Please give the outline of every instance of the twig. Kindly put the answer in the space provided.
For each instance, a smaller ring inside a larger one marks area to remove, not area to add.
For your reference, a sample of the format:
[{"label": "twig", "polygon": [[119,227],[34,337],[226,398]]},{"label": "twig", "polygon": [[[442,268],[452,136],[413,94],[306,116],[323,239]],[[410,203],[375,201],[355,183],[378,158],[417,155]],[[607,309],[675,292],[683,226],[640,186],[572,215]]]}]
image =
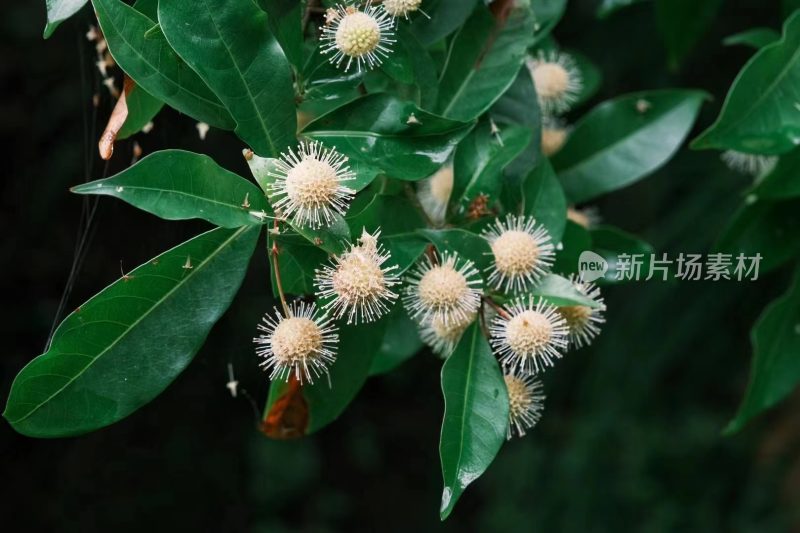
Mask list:
[{"label": "twig", "polygon": [[[285,316],[287,318],[291,316],[289,307],[286,300],[281,281],[279,263],[279,251],[276,243],[273,239],[271,253],[275,278],[276,283],[278,290],[279,296]],[[278,233],[279,227],[278,219],[276,217],[273,227],[276,234]]]}]

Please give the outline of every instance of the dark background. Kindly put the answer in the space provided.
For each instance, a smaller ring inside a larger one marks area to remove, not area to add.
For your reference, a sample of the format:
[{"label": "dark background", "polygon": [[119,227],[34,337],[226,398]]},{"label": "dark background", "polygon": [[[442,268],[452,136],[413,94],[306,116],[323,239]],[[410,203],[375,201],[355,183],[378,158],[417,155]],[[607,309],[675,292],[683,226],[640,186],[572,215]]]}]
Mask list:
[{"label": "dark background", "polygon": [[[191,365],[162,396],[122,422],[84,437],[46,441],[24,438],[0,421],[0,440],[3,529],[77,531],[290,531],[414,530],[487,531],[800,531],[800,399],[797,395],[732,438],[720,436],[743,394],[750,366],[749,328],[765,304],[781,292],[788,273],[776,272],[756,283],[643,283],[606,289],[608,325],[594,347],[570,355],[546,375],[548,403],[544,419],[529,437],[508,443],[485,476],[471,487],[444,526],[437,521],[442,478],[438,461],[438,433],[443,407],[438,382],[440,361],[425,351],[388,376],[372,379],[339,421],[311,438],[289,442],[270,442],[255,429],[255,411],[246,398],[232,399],[225,387],[227,363],[232,363],[242,385],[261,407],[267,393],[267,377],[258,369],[251,342],[259,315],[270,307],[265,254],[256,254],[243,290]],[[89,8],[61,27],[49,41],[43,41],[44,1],[8,2],[0,19],[0,138],[3,147],[2,246],[3,315],[0,390],[4,399],[16,372],[43,349],[73,264],[81,221],[94,212],[87,248],[65,310],[75,307],[125,271],[205,228],[204,224],[163,222],[110,198],[95,203],[68,193],[68,186],[103,176],[104,166],[96,157],[96,141],[112,105],[94,66],[94,51],[84,36],[92,17]],[[676,86],[705,88],[716,98],[704,108],[698,128],[713,120],[729,84],[752,50],[721,46],[722,37],[762,24],[778,29],[783,18],[778,1],[728,1],[715,24],[680,71],[668,71],[650,3],[631,7],[600,23],[593,17],[594,1],[573,1],[555,36],[566,46],[582,51],[601,67],[606,77],[597,101],[631,90]],[[669,166],[651,178],[600,202],[603,219],[644,236],[660,251],[704,252],[740,200],[745,180],[725,170],[715,153],[683,152]],[[150,134],[136,136],[146,153],[171,146],[209,153],[224,166],[248,176],[235,138],[213,130],[203,144],[190,120],[164,110]],[[108,170],[113,173],[131,162],[132,143],[121,142]],[[91,103],[93,93],[103,95],[96,111]]]}]

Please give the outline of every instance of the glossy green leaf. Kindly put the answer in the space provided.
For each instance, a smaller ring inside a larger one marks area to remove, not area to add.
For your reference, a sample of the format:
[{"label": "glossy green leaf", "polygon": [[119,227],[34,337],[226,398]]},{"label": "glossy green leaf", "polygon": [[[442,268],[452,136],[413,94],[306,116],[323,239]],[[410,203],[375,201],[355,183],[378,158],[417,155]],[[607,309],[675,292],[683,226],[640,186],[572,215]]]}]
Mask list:
[{"label": "glossy green leaf", "polygon": [[678,149],[691,130],[705,96],[704,92],[688,90],[660,90],[630,94],[599,104],[577,123],[565,146],[553,157],[552,161],[569,200],[576,203],[584,202],[629,185],[647,176],[667,162]]},{"label": "glossy green leaf", "polygon": [[33,360],[22,370],[13,383],[4,416],[18,432],[34,437],[61,437],[81,434],[107,426],[127,416],[152,400],[166,388],[189,363],[203,343],[211,328],[229,306],[242,282],[259,233],[259,227],[247,227],[236,230],[216,229],[190,240],[142,265],[108,287],[74,311],[60,325],[47,352]]},{"label": "glossy green leaf", "polygon": [[438,230],[428,229],[419,231],[437,248],[440,254],[447,252],[456,252],[461,257],[472,261],[477,269],[481,272],[491,267],[492,261],[492,253],[488,241],[481,235],[462,229],[455,228]]},{"label": "glossy green leaf", "polygon": [[636,255],[641,255],[642,263],[641,272],[645,275],[649,272],[650,258],[655,251],[651,245],[636,236],[614,227],[603,225],[591,228],[590,233],[592,244],[591,249],[605,259],[608,263],[609,267],[602,281],[609,283],[619,283],[617,267],[618,263],[617,259],[621,254]]},{"label": "glossy green leaf", "polygon": [[642,3],[649,0],[602,0],[597,12],[598,18],[605,18],[621,9],[635,4]]},{"label": "glossy green leaf", "polygon": [[549,303],[556,306],[570,306],[579,305],[591,307],[598,307],[597,303],[576,289],[569,279],[555,274],[548,274],[542,278],[540,282],[525,294],[540,297]]},{"label": "glossy green leaf", "polygon": [[302,20],[304,8],[304,2],[297,0],[258,0],[259,5],[268,13],[267,21],[270,30],[277,40],[289,61],[298,69],[302,69],[304,60],[303,47],[303,35]]},{"label": "glossy green leaf", "polygon": [[135,85],[126,95],[126,101],[128,109],[128,115],[123,126],[119,131],[115,140],[121,140],[129,137],[141,131],[159,112],[164,107],[164,102],[154,97],[148,93],[138,85]]},{"label": "glossy green leaf", "polygon": [[784,199],[800,197],[800,148],[797,148],[792,151],[780,157],[779,162],[771,172],[756,186],[752,192],[757,198],[766,199]]},{"label": "glossy green leaf", "polygon": [[309,406],[309,422],[308,433],[312,433],[322,428],[336,419],[352,401],[365,383],[374,357],[380,347],[383,338],[387,320],[384,319],[376,323],[342,327],[339,332],[339,339],[337,361],[330,368],[331,386],[323,378],[311,386],[304,387],[303,392]]},{"label": "glossy green leaf", "polygon": [[308,52],[308,59],[302,73],[303,84],[302,101],[299,108],[302,118],[299,125],[301,130],[312,120],[325,114],[360,97],[359,85],[364,81],[364,73],[354,69],[346,73],[343,72],[329,62],[329,56],[323,55],[319,43],[310,42],[315,46]]},{"label": "glossy green leaf", "polygon": [[439,41],[459,28],[470,15],[478,3],[478,0],[426,0],[423,8],[430,18],[420,14],[414,16],[411,30],[423,45],[430,45]]},{"label": "glossy green leaf", "polygon": [[786,22],[782,39],[761,49],[745,65],[733,83],[715,123],[692,142],[692,147],[698,149],[727,149],[760,154],[780,154],[792,150],[800,141],[800,113],[796,107],[800,97],[800,11]]},{"label": "glossy green leaf", "polygon": [[159,21],[169,43],[175,50],[200,76],[224,103],[236,122],[235,132],[256,153],[265,157],[276,157],[283,151],[296,144],[296,116],[291,70],[286,57],[268,27],[266,14],[251,0],[171,0],[159,2]]},{"label": "glossy green leaf", "polygon": [[416,231],[425,227],[425,221],[419,213],[406,197],[399,196],[377,195],[365,209],[347,220],[354,235],[360,235],[364,228],[371,232],[381,229],[380,242],[391,255],[391,264],[398,265],[397,273],[401,274],[414,264],[424,251],[428,243],[426,239]]},{"label": "glossy green leaf", "polygon": [[471,203],[480,195],[487,197],[491,205],[499,199],[503,183],[502,178],[503,170],[529,145],[531,138],[531,131],[521,126],[510,126],[501,128],[499,133],[493,133],[490,123],[484,121],[469,134],[458,146],[454,159],[454,183],[451,195],[451,210],[463,218]]},{"label": "glossy green leaf", "polygon": [[[286,294],[297,295],[314,294],[315,290],[314,284],[315,270],[328,261],[330,255],[325,250],[311,243],[304,237],[294,232],[275,236],[268,232],[269,242],[267,253],[271,253],[273,243],[277,245],[279,256],[279,264],[281,284]],[[273,263],[270,259],[271,284],[273,295],[277,298],[279,294]]]},{"label": "glossy green leaf", "polygon": [[381,346],[372,362],[369,376],[382,374],[390,372],[409,359],[421,350],[423,345],[418,332],[418,327],[408,314],[402,305],[398,301],[388,316],[386,329]]},{"label": "glossy green leaf", "polygon": [[441,382],[445,405],[440,442],[440,455],[444,484],[440,512],[442,520],[448,517],[464,490],[486,470],[498,452],[506,438],[509,411],[508,396],[501,370],[478,324],[474,323],[463,335],[454,352],[445,362],[441,374]]},{"label": "glossy green leaf", "polygon": [[465,121],[474,119],[488,110],[513,83],[527,54],[527,48],[533,44],[534,18],[529,8],[521,5],[510,9],[507,19],[495,19],[487,8],[479,7],[454,36],[449,46],[446,67],[440,78],[439,96],[436,109],[442,116]]},{"label": "glossy green leaf", "polygon": [[724,0],[656,0],[656,11],[658,27],[667,48],[670,65],[675,68],[684,60],[705,33],[715,18]]},{"label": "glossy green leaf", "polygon": [[577,68],[580,73],[582,83],[581,88],[577,95],[574,103],[571,107],[576,108],[589,100],[596,94],[600,87],[602,82],[602,74],[598,67],[586,55],[570,49],[568,52],[575,62]]},{"label": "glossy green leaf", "polygon": [[[540,156],[542,119],[532,78],[527,68],[523,66],[511,86],[492,107],[489,113],[493,120],[501,127],[505,125],[517,125],[526,127],[532,133],[529,145],[506,169],[504,173],[507,179],[514,189],[521,183],[536,164]],[[519,197],[512,198],[512,203],[518,203]]]},{"label": "glossy green leaf", "polygon": [[563,235],[566,223],[567,207],[566,196],[550,163],[546,158],[541,158],[538,165],[532,170],[523,183],[523,203],[521,212],[526,215],[532,216],[547,229],[554,243],[559,243]]},{"label": "glossy green leaf", "polygon": [[102,30],[114,59],[131,78],[148,93],[181,112],[210,125],[224,129],[233,129],[235,123],[226,109],[204,82],[175,54],[162,33],[151,19],[119,0],[92,0]]},{"label": "glossy green leaf", "polygon": [[722,43],[727,46],[744,45],[759,49],[778,41],[781,37],[779,33],[771,28],[763,27],[759,27],[735,34],[725,38]]},{"label": "glossy green leaf", "polygon": [[468,133],[472,124],[443,118],[420,109],[412,102],[400,100],[390,94],[374,94],[366,96],[337,109],[309,124],[303,132],[305,137],[323,142],[326,146],[333,147],[351,158],[352,162],[364,165],[364,171],[384,172],[393,178],[405,180],[418,180],[429,176],[439,169],[449,158],[458,142]]},{"label": "glossy green leaf", "polygon": [[744,398],[736,416],[724,431],[729,434],[740,430],[752,418],[773,406],[791,394],[800,382],[800,335],[797,328],[800,323],[800,270],[797,269],[791,286],[787,292],[767,307],[751,331],[751,340],[754,353],[750,379]]},{"label": "glossy green leaf", "polygon": [[133,5],[136,10],[145,15],[153,21],[157,21],[158,17],[157,11],[158,7],[158,0],[136,0]]},{"label": "glossy green leaf", "polygon": [[592,250],[592,243],[590,234],[586,228],[568,219],[566,222],[561,240],[561,249],[557,250],[556,256],[556,260],[552,268],[553,272],[566,276],[570,274],[577,274],[578,270],[580,254],[584,251],[588,250]]},{"label": "glossy green leaf", "polygon": [[[397,40],[394,50],[384,62],[381,69],[398,82],[392,92],[400,96],[408,95],[408,99],[413,99],[422,109],[430,109],[435,106],[438,94],[438,75],[436,67],[430,54],[419,42],[406,24],[400,24],[396,30]],[[368,86],[368,92],[373,92]]]},{"label": "glossy green leaf", "polygon": [[89,0],[46,0],[47,14],[47,21],[44,33],[45,40],[50,37],[61,22],[68,19],[80,10]]},{"label": "glossy green leaf", "polygon": [[762,273],[771,271],[800,254],[800,234],[797,230],[800,226],[800,199],[791,199],[783,202],[759,201],[743,206],[733,218],[715,246],[715,251],[732,254],[734,257],[741,253],[750,258],[760,253],[763,258],[760,267]]},{"label": "glossy green leaf", "polygon": [[261,191],[252,183],[220,167],[209,156],[180,150],[165,150],[151,154],[115,176],[79,185],[72,189],[74,193],[114,196],[136,207],[168,220],[203,219],[219,226],[230,228],[262,224],[266,221],[267,202]]},{"label": "glossy green leaf", "polygon": [[531,0],[530,3],[535,19],[534,30],[534,41],[532,46],[537,44],[547,38],[561,19],[566,9],[567,4],[567,0]]}]

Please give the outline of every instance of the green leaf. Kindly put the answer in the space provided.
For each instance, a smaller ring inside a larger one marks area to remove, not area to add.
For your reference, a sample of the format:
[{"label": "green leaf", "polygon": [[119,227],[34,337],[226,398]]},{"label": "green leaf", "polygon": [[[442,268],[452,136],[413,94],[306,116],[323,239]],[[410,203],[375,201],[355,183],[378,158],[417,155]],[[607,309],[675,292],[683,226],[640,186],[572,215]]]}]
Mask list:
[{"label": "green leaf", "polygon": [[702,37],[716,17],[723,0],[656,0],[656,11],[658,27],[667,48],[669,62],[672,68],[677,68]]},{"label": "green leaf", "polygon": [[152,96],[139,86],[135,84],[132,89],[126,94],[126,101],[128,109],[128,115],[123,126],[117,134],[116,140],[121,140],[129,137],[139,132],[157,115],[164,105],[164,102]]},{"label": "green leaf", "polygon": [[547,38],[561,19],[566,9],[567,0],[531,0],[531,6],[535,19],[534,31],[535,38],[532,47]]},{"label": "green leaf", "polygon": [[566,223],[567,204],[564,192],[549,161],[545,158],[541,158],[538,165],[532,170],[522,185],[523,189],[522,197],[523,197],[522,213],[533,217],[546,228],[554,243],[559,243],[563,236]]},{"label": "green leaf", "polygon": [[474,323],[463,335],[454,352],[445,362],[441,374],[441,382],[445,405],[440,442],[440,455],[444,484],[440,512],[441,520],[447,519],[466,487],[480,476],[494,459],[506,438],[509,408],[508,396],[501,370],[478,324]]},{"label": "green leaf", "polygon": [[411,102],[400,100],[390,94],[374,94],[366,96],[337,109],[309,124],[303,132],[303,136],[319,141],[350,157],[352,162],[364,165],[363,171],[382,172],[396,179],[417,180],[430,176],[448,160],[458,142],[469,132],[473,124],[447,119],[424,111]]},{"label": "green leaf", "polygon": [[576,289],[569,279],[555,274],[548,274],[542,278],[540,282],[525,294],[540,297],[549,303],[556,306],[571,306],[578,305],[592,307],[599,307],[599,304]]},{"label": "green leaf", "polygon": [[285,55],[268,28],[266,14],[251,0],[171,0],[159,2],[159,21],[168,41],[179,55],[190,65],[219,97],[236,121],[236,133],[257,154],[267,157],[276,157],[283,151],[296,144],[296,115],[291,70]]},{"label": "green leaf", "polygon": [[577,123],[566,144],[552,159],[569,200],[577,204],[629,185],[647,176],[667,162],[680,146],[690,132],[706,93],[690,90],[660,90],[630,94],[599,104]]},{"label": "green leaf", "polygon": [[592,243],[590,234],[585,227],[568,219],[561,240],[561,249],[557,251],[555,263],[552,268],[553,272],[565,275],[578,273],[579,260],[580,254],[584,251],[592,249]]},{"label": "green leaf", "polygon": [[760,267],[762,273],[766,273],[780,266],[800,253],[800,234],[797,230],[800,225],[800,200],[793,199],[782,202],[759,201],[743,206],[733,218],[715,246],[715,251],[734,255],[743,254],[748,258],[760,253],[763,258]]},{"label": "green leaf", "polygon": [[308,433],[313,433],[334,421],[352,401],[365,383],[374,357],[380,347],[383,338],[387,320],[384,319],[375,323],[340,328],[337,360],[330,368],[331,387],[324,378],[310,386],[303,387],[303,392],[309,406],[310,415]]},{"label": "green leaf", "polygon": [[642,273],[649,272],[650,258],[656,252],[651,245],[637,237],[616,227],[603,225],[591,229],[590,233],[592,245],[591,249],[606,260],[609,265],[609,269],[604,276],[603,281],[607,283],[619,283],[622,281],[617,279],[617,258],[622,254],[632,255],[637,254],[642,255]]},{"label": "green leaf", "polygon": [[[315,292],[314,283],[315,271],[328,260],[328,253],[320,247],[314,245],[301,235],[294,233],[285,233],[278,236],[269,233],[269,245],[276,244],[279,252],[279,264],[281,280],[281,284],[286,294],[299,295],[313,294]],[[271,282],[273,294],[277,299],[279,293],[273,264],[270,260]]]},{"label": "green leaf", "polygon": [[400,303],[396,303],[394,307],[388,316],[387,326],[381,346],[372,362],[370,370],[370,376],[387,373],[393,370],[419,352],[423,346],[418,331],[417,325],[411,320],[403,307]]},{"label": "green leaf", "polygon": [[490,246],[487,240],[482,236],[463,229],[446,229],[440,230],[428,229],[420,231],[437,249],[441,253],[449,251],[458,253],[461,257],[472,261],[477,269],[481,272],[491,267],[492,259],[492,254]]},{"label": "green leaf", "polygon": [[46,0],[47,14],[47,23],[44,32],[44,38],[46,39],[50,37],[61,22],[69,18],[79,11],[89,0]]},{"label": "green leaf", "polygon": [[780,34],[771,28],[765,27],[758,27],[726,37],[723,41],[724,46],[744,45],[759,49],[780,40]]},{"label": "green leaf", "polygon": [[[542,119],[532,78],[527,68],[523,66],[512,84],[490,110],[490,116],[500,126],[514,124],[526,127],[532,134],[530,143],[523,153],[504,170],[506,178],[514,188],[519,186],[540,158]],[[519,198],[514,198],[513,203],[519,202]]]},{"label": "green leaf", "polygon": [[692,142],[692,149],[727,149],[750,153],[769,154],[780,154],[790,151],[798,144],[800,137],[800,113],[797,108],[800,98],[800,16],[799,11],[785,23],[783,38],[779,41],[763,48],[752,57],[742,69],[733,83],[715,123]]},{"label": "green leaf", "polygon": [[79,194],[103,195],[116,197],[138,208],[168,220],[203,219],[222,227],[233,228],[242,226],[264,224],[267,207],[265,196],[254,184],[220,167],[208,156],[180,150],[164,150],[149,155],[127,169],[112,177],[75,186],[72,191]]},{"label": "green leaf", "polygon": [[766,199],[784,199],[800,197],[800,148],[797,148],[792,151],[780,157],[778,163],[772,171],[756,186],[752,192],[757,198]]},{"label": "green leaf", "polygon": [[302,102],[299,109],[304,118],[298,126],[301,130],[312,120],[360,97],[359,85],[364,81],[364,73],[354,70],[344,73],[329,62],[329,56],[323,55],[319,43],[308,43],[314,44],[314,48],[309,52],[309,56],[302,74],[303,81]]},{"label": "green leaf", "polygon": [[607,17],[617,11],[628,6],[643,2],[649,0],[603,0],[597,11],[597,17],[602,19]]},{"label": "green leaf", "polygon": [[572,106],[574,108],[588,101],[596,94],[600,87],[602,82],[602,74],[598,67],[585,55],[579,52],[569,49],[568,53],[573,59],[581,77],[582,82],[580,90]]},{"label": "green leaf", "polygon": [[354,235],[360,235],[364,228],[371,232],[381,229],[380,243],[384,245],[391,256],[391,264],[398,265],[397,273],[401,274],[411,267],[423,253],[428,243],[417,231],[425,226],[425,221],[408,199],[401,196],[377,195],[364,210],[347,220]]},{"label": "green leaf", "polygon": [[793,282],[788,292],[770,304],[765,310],[751,332],[751,339],[754,354],[750,379],[744,398],[735,417],[725,429],[725,433],[730,434],[740,430],[752,418],[786,398],[800,383],[800,336],[797,331],[800,320],[800,268],[795,273]]},{"label": "green leaf", "polygon": [[477,127],[458,145],[454,159],[454,183],[451,195],[451,209],[461,217],[465,214],[473,200],[480,195],[487,196],[492,204],[499,199],[502,186],[502,172],[529,145],[531,138],[530,130],[520,126],[510,126],[501,128],[498,134],[493,133],[490,123],[484,122]]},{"label": "green leaf", "polygon": [[297,0],[258,0],[259,5],[268,13],[267,21],[270,30],[280,44],[285,55],[295,68],[302,69],[304,61],[302,17],[305,3]]},{"label": "green leaf", "polygon": [[92,0],[99,22],[113,58],[131,78],[149,94],[197,120],[222,129],[233,129],[235,123],[226,109],[204,82],[175,53],[154,21],[120,0]]},{"label": "green leaf", "polygon": [[439,41],[460,27],[470,15],[478,3],[478,0],[426,0],[423,8],[430,18],[424,16],[420,14],[414,16],[411,30],[423,45],[428,46]]},{"label": "green leaf", "polygon": [[31,361],[19,374],[13,383],[4,416],[18,432],[35,437],[63,437],[81,434],[107,426],[127,416],[152,400],[166,388],[189,363],[203,343],[211,328],[229,306],[242,282],[259,233],[257,226],[234,230],[216,229],[190,240],[146,263],[106,288],[67,317],[58,328],[47,352]]},{"label": "green leaf", "polygon": [[510,9],[507,19],[495,19],[487,8],[479,7],[464,25],[454,36],[449,46],[446,68],[441,75],[437,110],[442,116],[465,121],[474,119],[488,110],[513,83],[527,54],[527,48],[533,44],[534,18],[528,7],[518,6]]},{"label": "green leaf", "polygon": [[424,109],[434,108],[437,99],[438,91],[438,75],[436,67],[430,54],[419,42],[407,25],[401,24],[397,29],[397,43],[394,50],[384,62],[380,68],[397,82],[394,92],[402,96],[406,94]]}]

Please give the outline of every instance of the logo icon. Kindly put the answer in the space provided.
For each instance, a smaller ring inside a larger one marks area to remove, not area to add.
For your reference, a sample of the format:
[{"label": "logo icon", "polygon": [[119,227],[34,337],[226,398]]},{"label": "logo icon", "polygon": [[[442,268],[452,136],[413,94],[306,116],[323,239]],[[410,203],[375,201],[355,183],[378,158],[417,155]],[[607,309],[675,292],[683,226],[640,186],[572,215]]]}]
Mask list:
[{"label": "logo icon", "polygon": [[592,282],[604,277],[609,267],[608,263],[603,257],[592,251],[587,250],[580,253],[578,269],[581,281]]}]

